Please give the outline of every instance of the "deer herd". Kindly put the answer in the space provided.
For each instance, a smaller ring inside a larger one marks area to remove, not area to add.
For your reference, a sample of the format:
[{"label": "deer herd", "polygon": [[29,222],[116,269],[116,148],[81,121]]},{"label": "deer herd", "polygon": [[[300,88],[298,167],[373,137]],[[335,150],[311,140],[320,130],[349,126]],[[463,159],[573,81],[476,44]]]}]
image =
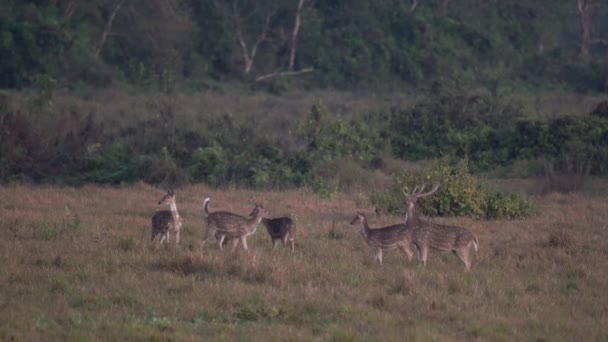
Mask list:
[{"label": "deer herd", "polygon": [[[373,252],[375,260],[382,264],[383,251],[398,247],[407,255],[409,262],[414,254],[411,247],[413,243],[419,260],[425,267],[429,249],[445,252],[452,252],[465,264],[465,271],[470,271],[471,266],[470,253],[471,247],[478,250],[478,240],[474,233],[464,227],[434,223],[420,216],[416,211],[418,199],[435,193],[438,189],[439,185],[424,193],[425,185],[415,187],[410,193],[403,189],[405,212],[405,222],[383,227],[371,228],[364,213],[358,212],[350,225],[360,224],[362,237]],[[279,241],[286,245],[289,241],[292,253],[294,249],[296,226],[293,220],[288,217],[269,218],[269,212],[261,204],[257,204],[251,213],[245,216],[227,211],[209,211],[210,198],[204,198],[203,203],[203,213],[206,226],[206,235],[201,246],[215,237],[220,249],[232,242],[232,251],[236,249],[240,242],[244,249],[248,251],[247,238],[255,233],[257,226],[261,223],[265,226],[272,241],[273,248],[277,248]],[[152,216],[152,226],[151,241],[160,234],[160,245],[170,242],[170,234],[175,232],[176,244],[179,243],[182,220],[177,210],[174,191],[168,191],[157,204],[169,206],[169,210],[159,210]]]}]

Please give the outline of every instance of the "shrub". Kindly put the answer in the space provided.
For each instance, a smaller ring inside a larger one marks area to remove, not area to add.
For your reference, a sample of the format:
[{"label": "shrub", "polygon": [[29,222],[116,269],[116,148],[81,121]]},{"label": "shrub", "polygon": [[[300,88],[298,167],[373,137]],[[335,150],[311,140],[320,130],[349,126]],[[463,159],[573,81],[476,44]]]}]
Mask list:
[{"label": "shrub", "polygon": [[137,164],[127,146],[117,142],[104,148],[99,144],[92,144],[87,148],[86,163],[85,165],[84,180],[91,182],[117,184],[123,182],[134,182],[137,178]]},{"label": "shrub", "polygon": [[340,118],[335,118],[330,114],[328,114],[325,108],[320,105],[313,105],[309,116],[304,124],[300,129],[300,133],[304,138],[306,142],[306,148],[310,155],[310,158],[314,161],[324,161],[342,158],[348,158],[358,161],[369,161],[376,156],[377,150],[382,150],[385,145],[385,141],[379,129],[380,125],[372,126],[369,124],[374,121],[364,119],[360,120],[347,120]]},{"label": "shrub", "polygon": [[307,184],[314,194],[324,199],[333,199],[336,195],[338,191],[338,183],[335,179],[320,177],[314,177]]},{"label": "shrub", "polygon": [[422,198],[418,201],[419,209],[423,215],[432,216],[469,216],[488,219],[525,217],[533,212],[530,204],[516,195],[512,194],[506,194],[492,190],[478,182],[469,172],[467,160],[462,160],[454,164],[450,164],[444,160],[439,160],[426,167],[396,175],[393,179],[392,186],[385,190],[372,193],[370,200],[378,209],[395,214],[401,211],[403,202],[403,189],[410,191],[416,186],[424,184],[441,184],[440,188],[434,195]]},{"label": "shrub", "polygon": [[214,143],[204,148],[197,148],[192,154],[190,165],[187,172],[191,179],[195,181],[203,181],[213,186],[218,186],[224,182],[227,168],[227,158],[223,149],[218,143]]},{"label": "shrub", "polygon": [[136,158],[137,167],[136,172],[137,178],[145,182],[153,184],[161,184],[172,187],[181,185],[187,182],[186,172],[178,165],[165,146],[158,155],[143,155]]}]

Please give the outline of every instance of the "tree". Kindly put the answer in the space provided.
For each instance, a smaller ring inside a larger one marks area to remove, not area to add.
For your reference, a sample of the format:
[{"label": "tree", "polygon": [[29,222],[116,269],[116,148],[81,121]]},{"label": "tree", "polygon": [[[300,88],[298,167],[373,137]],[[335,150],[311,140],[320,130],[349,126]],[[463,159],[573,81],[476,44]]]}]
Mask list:
[{"label": "tree", "polygon": [[298,37],[302,26],[302,14],[307,4],[313,4],[315,0],[297,0],[295,8],[293,26],[290,34],[286,34],[287,30],[285,20],[292,11],[293,0],[285,1],[246,1],[233,0],[228,4],[223,1],[216,0],[214,5],[229,17],[233,25],[235,39],[238,45],[242,61],[242,75],[247,76],[251,75],[256,65],[256,59],[264,46],[265,54],[281,54],[281,51],[287,51],[279,61],[275,61],[270,67],[276,70],[254,78],[258,81],[274,77],[290,75],[312,71],[312,68],[295,71]]},{"label": "tree", "polygon": [[95,57],[99,57],[99,55],[112,29],[112,26],[117,14],[122,6],[126,0],[119,0],[116,2],[111,4],[107,4],[111,9],[101,36],[100,40],[97,45],[94,53]]},{"label": "tree", "polygon": [[592,16],[594,9],[600,6],[600,1],[588,0],[576,0],[580,20],[581,34],[580,50],[580,54],[583,58],[587,58],[589,55],[589,50],[592,44],[599,43],[608,44],[607,40],[592,37],[592,30],[593,32],[592,23]]}]

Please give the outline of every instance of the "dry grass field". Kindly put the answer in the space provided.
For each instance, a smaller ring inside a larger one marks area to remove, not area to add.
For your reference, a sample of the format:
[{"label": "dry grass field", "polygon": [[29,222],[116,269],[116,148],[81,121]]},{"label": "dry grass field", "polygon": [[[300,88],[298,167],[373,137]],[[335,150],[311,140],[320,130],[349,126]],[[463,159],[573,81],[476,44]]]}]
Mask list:
[{"label": "dry grass field", "polygon": [[[430,253],[427,268],[420,267],[416,260],[408,263],[404,254],[397,250],[388,251],[381,266],[373,262],[372,254],[354,226],[347,224],[358,209],[367,212],[372,227],[401,221],[401,217],[375,216],[365,193],[339,194],[334,200],[321,200],[304,190],[280,191],[215,190],[199,185],[177,190],[177,206],[184,221],[181,245],[159,248],[150,242],[150,218],[163,191],[141,184],[120,188],[89,186],[79,188],[16,186],[0,187],[0,340],[265,340],[359,340],[363,341],[422,340],[586,341],[608,339],[608,197],[555,194],[532,199],[541,211],[539,215],[522,221],[477,221],[470,219],[440,219],[472,228],[479,238],[480,250],[473,258],[472,272],[464,273],[462,264],[453,254]],[[256,201],[264,204],[275,216],[290,214],[297,223],[296,250],[293,254],[284,246],[272,251],[270,239],[262,225],[248,241],[249,251],[230,252],[209,244],[199,247],[203,233],[202,198],[211,197],[210,210],[224,209],[248,215]]]}]

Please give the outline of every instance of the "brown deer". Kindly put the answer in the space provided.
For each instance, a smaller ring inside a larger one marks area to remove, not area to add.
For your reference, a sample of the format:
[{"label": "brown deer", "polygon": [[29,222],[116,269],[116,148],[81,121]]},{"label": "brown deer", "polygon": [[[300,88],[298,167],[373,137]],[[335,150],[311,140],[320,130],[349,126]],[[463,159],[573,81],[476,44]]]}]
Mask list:
[{"label": "brown deer", "polygon": [[425,185],[420,187],[416,186],[410,194],[404,187],[403,192],[405,198],[406,212],[406,225],[412,228],[412,240],[416,246],[419,259],[425,267],[429,248],[445,252],[451,251],[458,256],[465,265],[465,271],[470,271],[471,266],[470,255],[470,248],[473,246],[476,252],[478,248],[478,239],[469,229],[462,227],[451,225],[444,225],[431,222],[420,217],[417,212],[416,207],[416,202],[418,198],[424,197],[435,193],[439,187],[439,184],[426,193],[423,193]]},{"label": "brown deer", "polygon": [[382,263],[383,250],[388,249],[392,249],[398,246],[408,255],[408,261],[410,261],[413,255],[410,245],[411,243],[411,228],[404,224],[400,224],[388,226],[380,228],[369,228],[365,214],[358,212],[355,218],[350,223],[351,225],[362,224],[361,235],[374,253],[374,257],[381,265]]},{"label": "brown deer", "polygon": [[[262,218],[261,222],[266,228],[270,236],[274,249],[276,249],[279,242],[282,242],[285,246],[289,240],[290,241],[291,249],[293,253],[295,249],[294,244],[296,228],[294,221],[289,217],[280,217],[276,218]],[[254,209],[250,215],[251,216],[255,216],[256,210]]]},{"label": "brown deer", "polygon": [[156,235],[160,234],[161,237],[160,242],[161,246],[165,241],[170,242],[170,234],[172,231],[176,233],[176,244],[179,244],[182,221],[177,210],[174,191],[170,190],[159,200],[158,205],[168,204],[171,210],[157,210],[152,219],[152,224],[151,241],[153,241]]},{"label": "brown deer", "polygon": [[258,203],[254,209],[255,215],[249,217],[245,217],[237,214],[225,211],[221,211],[209,212],[208,205],[211,198],[205,198],[203,202],[204,212],[206,216],[207,234],[205,239],[202,244],[203,245],[210,239],[215,237],[218,241],[221,250],[226,242],[231,241],[233,245],[232,250],[234,251],[240,241],[244,249],[248,250],[246,238],[256,232],[257,226],[265,215],[267,217],[268,211]]}]

